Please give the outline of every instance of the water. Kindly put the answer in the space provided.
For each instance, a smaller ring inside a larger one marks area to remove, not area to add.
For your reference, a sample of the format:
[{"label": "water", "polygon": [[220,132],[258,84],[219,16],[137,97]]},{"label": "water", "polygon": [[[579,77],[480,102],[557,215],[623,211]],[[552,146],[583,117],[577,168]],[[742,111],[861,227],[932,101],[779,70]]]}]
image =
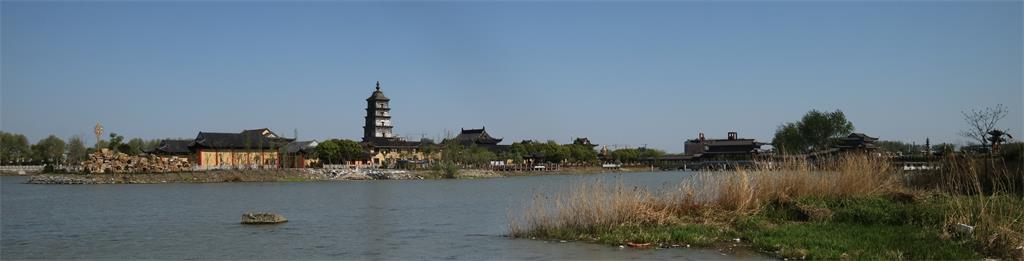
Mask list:
[{"label": "water", "polygon": [[[687,249],[639,250],[586,243],[565,243],[506,238],[508,212],[538,191],[554,191],[583,180],[598,179],[654,188],[675,185],[690,173],[683,172],[538,176],[467,180],[437,180],[189,184],[111,185],[24,185],[25,177],[0,177],[0,258],[9,259],[333,259],[690,259],[694,260],[733,258],[711,250]],[[286,216],[290,222],[278,225],[246,226],[239,224],[241,214],[247,211],[272,211]]]}]

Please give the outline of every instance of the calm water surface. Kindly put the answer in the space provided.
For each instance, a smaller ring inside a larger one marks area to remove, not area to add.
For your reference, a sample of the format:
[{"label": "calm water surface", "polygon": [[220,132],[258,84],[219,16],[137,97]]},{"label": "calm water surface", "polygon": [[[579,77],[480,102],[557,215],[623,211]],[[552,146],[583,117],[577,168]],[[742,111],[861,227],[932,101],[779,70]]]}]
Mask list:
[{"label": "calm water surface", "polygon": [[[505,238],[508,212],[535,193],[561,189],[578,182],[597,179],[653,188],[675,185],[691,173],[683,172],[535,176],[469,180],[372,181],[124,185],[24,185],[25,177],[0,177],[0,256],[4,259],[367,259],[687,259],[697,260],[738,258],[709,250],[687,249],[648,250],[621,249],[604,245],[583,243],[564,243]],[[264,226],[244,226],[239,224],[241,214],[247,211],[270,211],[282,214],[291,221],[283,224]]]}]

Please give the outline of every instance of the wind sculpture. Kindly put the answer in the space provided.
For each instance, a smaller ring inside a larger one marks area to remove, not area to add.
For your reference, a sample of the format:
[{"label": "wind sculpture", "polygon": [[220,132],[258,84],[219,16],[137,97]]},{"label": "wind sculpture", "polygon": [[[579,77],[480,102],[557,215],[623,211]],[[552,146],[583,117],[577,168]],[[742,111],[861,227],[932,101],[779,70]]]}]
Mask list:
[{"label": "wind sculpture", "polygon": [[102,125],[98,122],[97,123],[94,128],[94,133],[96,137],[96,144],[98,150],[99,148],[100,142],[100,138],[103,133],[104,130]]}]

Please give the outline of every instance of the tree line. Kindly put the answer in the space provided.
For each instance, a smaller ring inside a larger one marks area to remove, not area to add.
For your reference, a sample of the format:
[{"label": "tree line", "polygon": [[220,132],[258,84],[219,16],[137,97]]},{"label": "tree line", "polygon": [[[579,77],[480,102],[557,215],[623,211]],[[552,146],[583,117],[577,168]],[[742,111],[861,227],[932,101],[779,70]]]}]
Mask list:
[{"label": "tree line", "polygon": [[144,140],[140,138],[133,138],[126,141],[124,137],[115,133],[109,133],[110,140],[101,140],[93,147],[87,147],[80,136],[72,136],[66,141],[54,135],[50,135],[30,145],[28,138],[22,134],[12,133],[0,131],[0,165],[29,165],[52,164],[78,164],[87,159],[89,154],[99,148],[104,148],[132,155],[138,155],[156,148],[159,144],[160,139]]},{"label": "tree line", "polygon": [[[786,154],[797,154],[823,150],[833,147],[838,143],[840,138],[846,137],[855,130],[853,123],[847,119],[845,115],[840,109],[832,112],[813,110],[809,110],[800,120],[783,124],[778,127],[772,140],[772,144],[778,152]],[[989,146],[988,133],[997,129],[999,122],[1008,115],[1008,109],[1001,104],[995,106],[961,112],[967,127],[957,134],[970,140],[969,145]],[[886,151],[908,155],[917,155],[927,150],[951,152],[957,148],[954,144],[946,143],[935,144],[928,148],[921,144],[913,144],[900,141],[876,141],[876,145]],[[1021,145],[1015,143],[1015,149]]]},{"label": "tree line", "polygon": [[[474,144],[463,144],[453,140],[448,140],[438,144],[429,139],[421,139],[419,150],[426,155],[432,155],[440,153],[440,161],[468,165],[484,166],[493,161],[503,161],[510,160],[514,163],[522,163],[531,159],[536,163],[572,163],[587,164],[599,162],[598,154],[592,146],[578,143],[568,144],[560,144],[553,140],[542,142],[530,140],[525,140],[511,144],[508,149],[495,152],[485,147]],[[367,150],[358,142],[346,139],[330,139],[318,144],[315,150],[315,157],[325,164],[340,164],[353,160],[359,160],[366,157]],[[618,162],[637,162],[643,159],[667,155],[664,151],[646,148],[626,148],[610,151],[608,160]]]}]

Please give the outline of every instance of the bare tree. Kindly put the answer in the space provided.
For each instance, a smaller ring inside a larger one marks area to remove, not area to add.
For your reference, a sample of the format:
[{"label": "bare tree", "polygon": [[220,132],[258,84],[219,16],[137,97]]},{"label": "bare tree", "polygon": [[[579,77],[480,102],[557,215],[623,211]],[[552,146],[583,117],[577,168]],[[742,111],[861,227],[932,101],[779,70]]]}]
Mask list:
[{"label": "bare tree", "polygon": [[963,111],[961,112],[967,125],[967,127],[958,134],[966,138],[972,139],[983,145],[989,145],[987,138],[988,133],[994,129],[1000,120],[1007,116],[1008,112],[1007,108],[1003,104],[998,104],[994,107],[987,107],[983,109],[973,109],[970,111]]}]

